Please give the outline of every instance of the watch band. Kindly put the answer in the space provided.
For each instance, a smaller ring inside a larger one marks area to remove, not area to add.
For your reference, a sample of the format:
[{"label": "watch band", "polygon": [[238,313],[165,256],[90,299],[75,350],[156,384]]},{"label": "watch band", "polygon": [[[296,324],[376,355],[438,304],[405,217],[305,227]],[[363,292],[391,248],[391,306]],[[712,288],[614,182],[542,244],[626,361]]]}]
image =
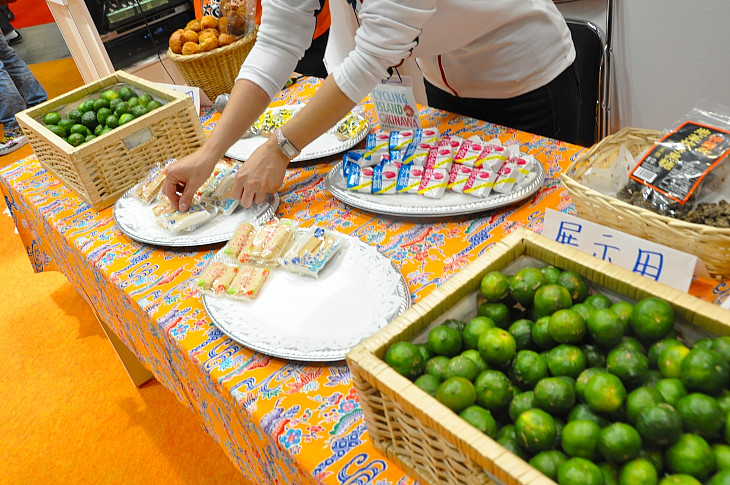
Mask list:
[{"label": "watch band", "polygon": [[300,154],[300,150],[297,149],[284,135],[280,127],[277,127],[274,132],[278,145],[281,150],[290,160],[294,158]]}]

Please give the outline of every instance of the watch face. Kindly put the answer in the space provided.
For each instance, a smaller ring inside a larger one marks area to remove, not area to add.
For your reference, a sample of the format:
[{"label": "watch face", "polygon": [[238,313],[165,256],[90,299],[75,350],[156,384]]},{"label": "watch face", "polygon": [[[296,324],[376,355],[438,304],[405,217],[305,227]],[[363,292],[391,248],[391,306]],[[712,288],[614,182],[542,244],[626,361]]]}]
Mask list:
[{"label": "watch face", "polygon": [[295,157],[298,153],[298,152],[288,140],[285,140],[280,146],[282,150],[290,159]]}]

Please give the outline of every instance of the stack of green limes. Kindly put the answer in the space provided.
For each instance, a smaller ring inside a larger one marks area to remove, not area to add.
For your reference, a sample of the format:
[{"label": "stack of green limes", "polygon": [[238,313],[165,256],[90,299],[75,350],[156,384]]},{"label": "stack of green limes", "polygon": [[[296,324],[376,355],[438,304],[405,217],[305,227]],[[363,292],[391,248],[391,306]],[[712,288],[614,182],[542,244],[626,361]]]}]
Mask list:
[{"label": "stack of green limes", "polygon": [[675,328],[675,311],[667,301],[651,296],[632,303],[595,292],[579,274],[546,266],[523,268],[512,276],[496,271],[483,275],[480,286],[481,300],[470,319],[448,319],[430,329],[426,343],[396,342],[386,350],[384,361],[484,433],[561,485],[623,484],[662,485],[730,484],[730,336],[708,337],[692,342]]},{"label": "stack of green limes", "polygon": [[43,121],[48,129],[75,147],[90,141],[159,107],[163,104],[152,98],[149,94],[145,93],[138,95],[130,86],[122,86],[117,89],[108,89],[103,91],[94,99],[89,99],[79,104],[77,108],[70,111],[66,117],[62,117],[58,112],[50,112],[44,115]]}]

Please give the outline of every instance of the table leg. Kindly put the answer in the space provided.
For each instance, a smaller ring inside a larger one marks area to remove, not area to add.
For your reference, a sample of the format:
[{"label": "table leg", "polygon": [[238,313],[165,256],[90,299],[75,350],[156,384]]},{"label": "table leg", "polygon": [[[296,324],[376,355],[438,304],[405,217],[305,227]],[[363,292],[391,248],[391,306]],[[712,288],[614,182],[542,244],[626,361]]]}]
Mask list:
[{"label": "table leg", "polygon": [[146,368],[142,365],[134,353],[130,351],[124,343],[112,332],[104,321],[100,317],[91,304],[90,306],[97,320],[103,329],[133,383],[138,387],[154,378],[154,375]]}]

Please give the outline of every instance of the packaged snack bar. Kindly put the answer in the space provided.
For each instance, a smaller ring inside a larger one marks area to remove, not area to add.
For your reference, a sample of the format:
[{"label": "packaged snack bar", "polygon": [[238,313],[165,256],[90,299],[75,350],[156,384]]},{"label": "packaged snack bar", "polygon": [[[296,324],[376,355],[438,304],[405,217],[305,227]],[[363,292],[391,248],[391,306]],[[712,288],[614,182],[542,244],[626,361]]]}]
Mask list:
[{"label": "packaged snack bar", "polygon": [[474,164],[474,168],[485,168],[495,172],[498,171],[507,159],[507,150],[502,145],[499,139],[495,138],[484,143],[481,151]]},{"label": "packaged snack bar", "polygon": [[248,261],[249,259],[264,265],[276,265],[278,261],[289,247],[293,239],[297,224],[289,219],[273,219],[268,221],[259,228],[254,236],[250,246],[241,250],[238,257],[239,261]]},{"label": "packaged snack bar", "polygon": [[174,159],[170,159],[164,164],[157,163],[149,170],[147,174],[135,187],[133,193],[138,199],[146,203],[152,202],[159,192],[165,179],[166,167],[175,160]]},{"label": "packaged snack bar", "polygon": [[390,142],[390,133],[385,131],[379,131],[377,132],[368,134],[366,137],[366,151],[365,156],[368,157],[373,156],[377,152],[384,152],[389,154],[390,150],[389,146]]},{"label": "packaged snack bar", "polygon": [[356,149],[347,151],[343,155],[343,176],[346,181],[349,174],[349,168],[352,164],[362,167],[364,163],[368,163],[371,159],[364,159],[364,155],[367,150],[361,149]]},{"label": "packaged snack bar", "polygon": [[430,198],[442,198],[446,190],[449,179],[449,171],[441,168],[426,168],[418,189],[418,193]]},{"label": "packaged snack bar", "polygon": [[469,179],[473,170],[470,166],[454,163],[450,172],[447,188],[455,192],[464,193],[464,187]]},{"label": "packaged snack bar", "polygon": [[462,142],[454,157],[454,163],[469,167],[474,167],[477,160],[483,149],[483,145],[482,143],[467,139]]},{"label": "packaged snack bar", "polygon": [[474,168],[464,187],[464,193],[470,195],[483,198],[488,196],[491,192],[494,186],[496,178],[496,173],[487,169],[478,169]]},{"label": "packaged snack bar", "polygon": [[531,170],[535,159],[530,155],[523,155],[509,158],[498,172],[497,179],[494,185],[494,191],[505,194],[513,190],[514,186],[520,183]]},{"label": "packaged snack bar", "polygon": [[[425,166],[430,150],[432,146],[425,143],[411,143],[406,148],[404,152],[402,152],[401,157],[403,164],[412,164],[421,166]],[[392,155],[396,152],[392,152]]]},{"label": "packaged snack bar", "polygon": [[420,186],[422,177],[425,170],[424,167],[412,164],[405,165],[405,164],[400,167],[398,175],[398,181],[396,187],[397,193],[417,193]]},{"label": "packaged snack bar", "polygon": [[398,178],[398,164],[388,163],[381,163],[380,165],[373,167],[372,190],[372,194],[392,194],[396,193],[396,189]]},{"label": "packaged snack bar", "polygon": [[232,214],[239,205],[239,200],[230,198],[226,198],[226,199],[214,202],[215,207],[218,209],[219,213],[225,216]]},{"label": "packaged snack bar", "polygon": [[390,132],[389,143],[389,149],[392,153],[395,150],[402,150],[406,148],[413,140],[414,136],[414,131],[407,130],[409,131],[396,131]]},{"label": "packaged snack bar", "polygon": [[225,270],[226,266],[223,262],[215,261],[208,264],[205,269],[201,272],[196,281],[199,288],[205,290],[210,290],[212,287],[215,280],[222,275]]},{"label": "packaged snack bar", "polygon": [[282,266],[287,270],[308,276],[317,277],[320,271],[327,263],[345,243],[344,239],[336,233],[322,228],[314,227],[310,227],[307,232],[299,235],[292,247],[287,253],[282,262]]},{"label": "packaged snack bar", "polygon": [[248,222],[244,222],[239,225],[231,238],[228,242],[224,250],[226,254],[228,254],[236,259],[244,248],[248,248],[252,242],[255,231],[254,226]]},{"label": "packaged snack bar", "polygon": [[185,212],[175,211],[171,213],[162,214],[157,216],[157,220],[162,227],[169,231],[174,233],[189,232],[194,230],[201,226],[211,219],[216,216],[216,209],[200,204],[194,204]]},{"label": "packaged snack bar", "polygon": [[337,136],[342,142],[353,138],[368,126],[366,121],[353,113],[350,113],[337,124],[335,132]]},{"label": "packaged snack bar", "polygon": [[228,285],[232,282],[239,271],[239,266],[233,265],[225,264],[223,270],[213,281],[209,290],[212,294],[219,294],[224,293],[227,289]]},{"label": "packaged snack bar", "polygon": [[154,216],[159,216],[165,214],[169,214],[175,212],[175,210],[170,201],[167,197],[160,193],[156,198],[152,207],[152,211]]},{"label": "packaged snack bar", "polygon": [[236,275],[227,287],[228,294],[237,297],[248,300],[252,300],[257,297],[270,272],[269,268],[245,264],[239,267]]},{"label": "packaged snack bar", "polygon": [[453,164],[453,152],[451,147],[447,145],[431,148],[425,166],[428,169],[442,169],[449,173]]},{"label": "packaged snack bar", "polygon": [[420,144],[425,144],[430,146],[430,147],[438,145],[440,137],[440,130],[437,128],[433,128],[432,127],[428,128],[416,129],[414,132],[414,136],[413,143]]},{"label": "packaged snack bar", "polygon": [[347,187],[349,190],[366,193],[372,193],[372,187],[374,170],[373,167],[362,167],[352,164],[350,167],[347,180]]}]

